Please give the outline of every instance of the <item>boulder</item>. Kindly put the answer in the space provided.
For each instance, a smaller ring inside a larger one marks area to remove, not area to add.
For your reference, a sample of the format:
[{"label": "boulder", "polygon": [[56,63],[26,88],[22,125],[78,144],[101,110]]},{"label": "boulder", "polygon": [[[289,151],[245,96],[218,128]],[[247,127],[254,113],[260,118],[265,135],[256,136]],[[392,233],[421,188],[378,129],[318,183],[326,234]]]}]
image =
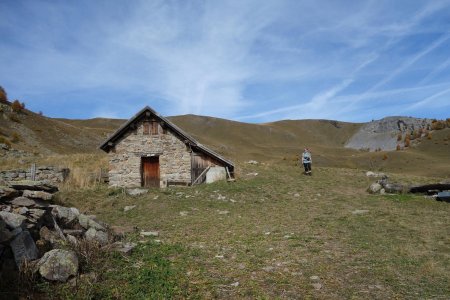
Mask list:
[{"label": "boulder", "polygon": [[379,192],[382,188],[381,184],[377,183],[372,183],[368,189],[369,193],[370,193],[374,194]]},{"label": "boulder", "polygon": [[11,241],[10,246],[14,255],[14,258],[18,267],[21,265],[24,260],[33,260],[38,258],[39,252],[37,248],[33,239],[28,231],[22,231]]},{"label": "boulder", "polygon": [[25,180],[22,180],[18,181],[13,181],[9,182],[12,188],[16,189],[17,190],[23,190],[40,191],[44,191],[49,193],[53,193],[58,191],[58,187],[46,181],[37,181]]},{"label": "boulder", "polygon": [[39,261],[37,265],[40,275],[48,280],[55,281],[66,282],[70,276],[75,276],[78,272],[78,259],[76,255],[73,251],[69,251],[60,249],[54,249],[45,253]]},{"label": "boulder", "polygon": [[24,190],[23,192],[23,196],[26,197],[34,199],[38,199],[48,201],[52,200],[53,196],[51,193],[43,191],[37,190]]},{"label": "boulder", "polygon": [[4,186],[0,186],[0,200],[9,199],[19,196],[19,192],[16,190],[10,187]]},{"label": "boulder", "polygon": [[405,187],[401,184],[395,183],[386,183],[383,185],[383,189],[384,187],[386,193],[402,193],[405,191]]},{"label": "boulder", "polygon": [[78,221],[78,217],[80,214],[77,208],[71,208],[55,205],[57,206],[54,206],[51,213],[59,222],[62,226],[68,226]]},{"label": "boulder", "polygon": [[84,228],[86,229],[93,228],[97,230],[101,230],[104,231],[106,230],[105,227],[100,224],[94,220],[90,217],[84,214],[79,214],[78,217],[79,224]]},{"label": "boulder", "polygon": [[4,219],[3,220],[10,229],[14,229],[18,227],[23,227],[25,223],[24,223],[27,219],[26,217],[19,214],[12,213],[3,211],[0,211],[0,219]]},{"label": "boulder", "polygon": [[37,203],[35,201],[30,199],[26,197],[20,196],[22,197],[18,197],[11,201],[11,204],[16,206],[20,206],[27,207],[33,206]]},{"label": "boulder", "polygon": [[135,188],[133,189],[127,189],[126,192],[128,195],[133,196],[137,196],[142,195],[148,193],[148,190],[146,189]]},{"label": "boulder", "polygon": [[53,245],[55,245],[62,242],[62,240],[60,236],[57,232],[52,231],[45,226],[44,226],[40,229],[39,233],[40,239],[46,241],[50,242]]},{"label": "boulder", "polygon": [[91,227],[86,231],[85,236],[86,240],[98,242],[101,246],[108,244],[108,235],[106,232],[99,230],[94,229],[96,228]]}]

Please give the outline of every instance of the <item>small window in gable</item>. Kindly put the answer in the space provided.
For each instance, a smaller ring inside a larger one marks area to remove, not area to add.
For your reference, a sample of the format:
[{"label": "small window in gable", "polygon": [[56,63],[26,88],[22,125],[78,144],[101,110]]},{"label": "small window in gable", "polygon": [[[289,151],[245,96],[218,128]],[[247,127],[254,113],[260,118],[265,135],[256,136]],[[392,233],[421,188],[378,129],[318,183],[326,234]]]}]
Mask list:
[{"label": "small window in gable", "polygon": [[158,135],[158,123],[159,122],[153,121],[149,124],[151,124],[151,134],[154,135]]},{"label": "small window in gable", "polygon": [[143,134],[145,135],[149,135],[150,131],[150,122],[146,121],[143,124]]}]

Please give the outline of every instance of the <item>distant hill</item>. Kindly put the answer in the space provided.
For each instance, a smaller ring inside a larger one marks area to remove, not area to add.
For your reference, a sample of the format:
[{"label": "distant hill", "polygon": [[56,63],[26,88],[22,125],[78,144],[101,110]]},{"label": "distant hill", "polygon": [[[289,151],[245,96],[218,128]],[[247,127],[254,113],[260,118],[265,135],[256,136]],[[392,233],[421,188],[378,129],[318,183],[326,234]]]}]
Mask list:
[{"label": "distant hill", "polygon": [[[260,124],[251,124],[210,117],[191,115],[168,117],[172,121],[203,144],[223,155],[237,162],[243,162],[251,159],[256,161],[294,164],[305,146],[312,150],[314,165],[334,166],[369,169],[402,170],[420,174],[431,174],[435,172],[445,172],[450,178],[450,128],[437,131],[433,131],[431,139],[423,138],[412,143],[411,149],[400,151],[392,151],[387,153],[362,151],[361,148],[384,148],[379,145],[389,145],[390,151],[396,140],[397,124],[400,117],[392,117],[370,123],[353,123],[325,120],[289,120]],[[97,148],[107,137],[123,124],[127,120],[99,118],[83,120],[58,119],[45,117],[28,110],[18,113],[11,112],[3,103],[0,107],[0,144],[6,140],[12,147],[30,155],[43,156],[55,154],[92,153],[104,154]],[[410,124],[428,124],[429,120],[416,119]],[[381,143],[374,143],[374,136],[384,136]],[[7,151],[0,149],[0,156],[7,157]],[[405,121],[409,130],[411,126]]]}]

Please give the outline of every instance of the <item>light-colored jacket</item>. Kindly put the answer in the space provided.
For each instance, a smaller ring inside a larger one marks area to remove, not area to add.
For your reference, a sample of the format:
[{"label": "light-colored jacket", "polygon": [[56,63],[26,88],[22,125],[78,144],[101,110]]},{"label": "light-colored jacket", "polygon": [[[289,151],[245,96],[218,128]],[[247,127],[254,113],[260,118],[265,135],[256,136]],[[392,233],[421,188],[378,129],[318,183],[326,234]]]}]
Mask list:
[{"label": "light-colored jacket", "polygon": [[310,152],[303,152],[302,157],[302,163],[312,163],[312,159],[311,154]]}]

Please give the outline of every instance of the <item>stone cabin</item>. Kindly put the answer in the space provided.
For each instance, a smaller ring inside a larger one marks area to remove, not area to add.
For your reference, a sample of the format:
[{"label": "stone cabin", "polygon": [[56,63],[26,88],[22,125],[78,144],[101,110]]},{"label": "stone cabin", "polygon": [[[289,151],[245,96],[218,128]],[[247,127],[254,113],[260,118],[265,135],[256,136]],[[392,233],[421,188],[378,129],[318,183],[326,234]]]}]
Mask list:
[{"label": "stone cabin", "polygon": [[222,179],[231,179],[234,175],[234,164],[201,144],[167,119],[159,114],[151,108],[147,106],[140,111],[123,125],[99,147],[109,154],[109,185],[115,187],[165,187],[173,185],[192,185],[207,182],[207,183]]}]

